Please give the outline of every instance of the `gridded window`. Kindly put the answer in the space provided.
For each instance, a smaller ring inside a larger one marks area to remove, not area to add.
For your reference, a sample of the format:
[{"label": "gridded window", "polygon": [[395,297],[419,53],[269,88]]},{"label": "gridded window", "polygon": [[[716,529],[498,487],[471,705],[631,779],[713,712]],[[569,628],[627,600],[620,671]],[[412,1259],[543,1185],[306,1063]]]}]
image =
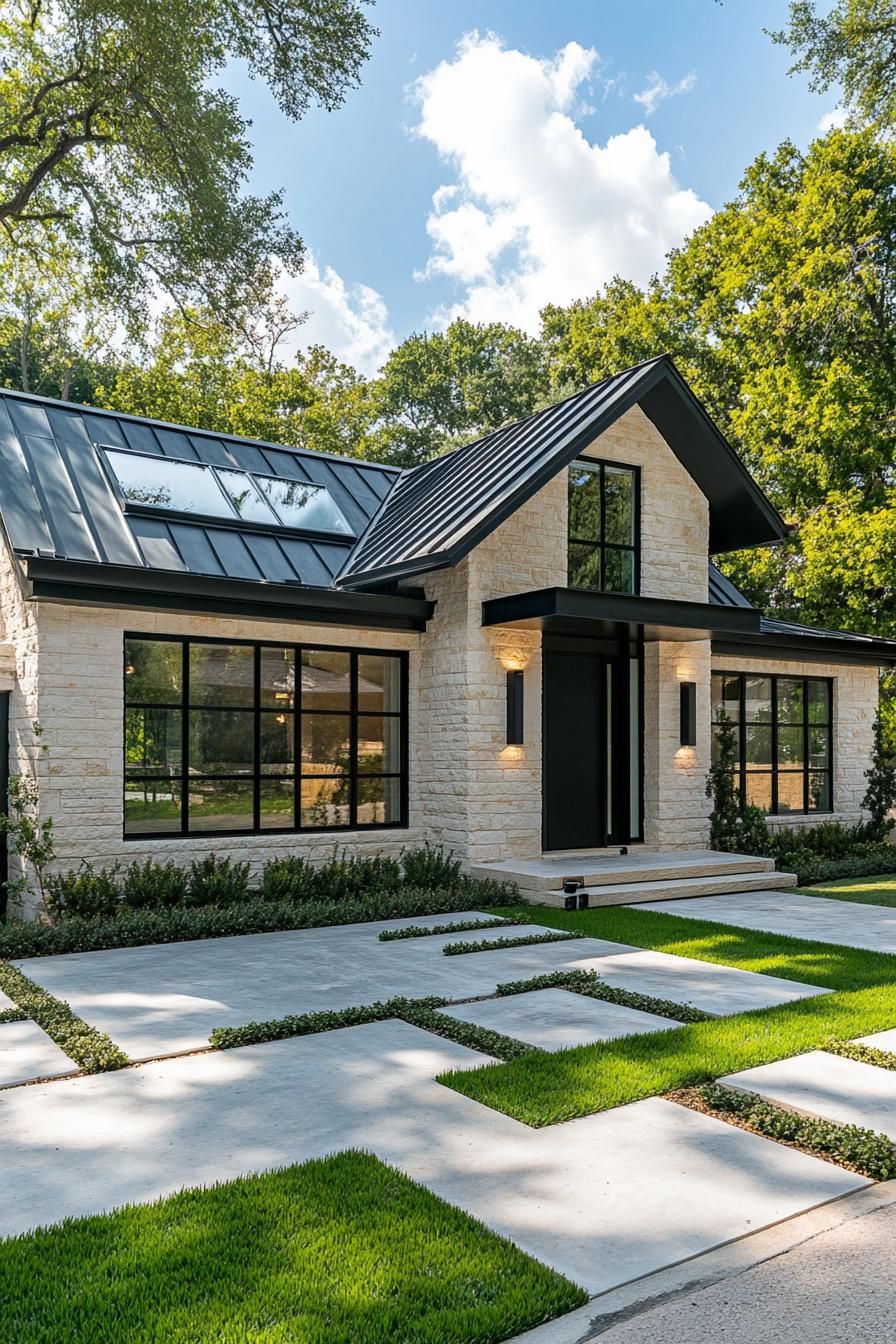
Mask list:
[{"label": "gridded window", "polygon": [[742,805],[754,805],[771,814],[828,812],[832,810],[832,682],[827,678],[791,677],[737,673],[713,673],[713,720],[717,738],[723,715],[733,723],[738,743],[734,771],[738,781]]},{"label": "gridded window", "polygon": [[124,806],[126,835],[185,833],[201,834],[306,830],[333,830],[406,824],[406,657],[398,654],[284,645],[153,639],[130,635],[125,642],[125,737]]},{"label": "gridded window", "polygon": [[577,460],[568,470],[569,513],[568,532],[568,587],[611,593],[634,594],[639,588],[638,557],[638,470],[634,468],[587,460]]}]

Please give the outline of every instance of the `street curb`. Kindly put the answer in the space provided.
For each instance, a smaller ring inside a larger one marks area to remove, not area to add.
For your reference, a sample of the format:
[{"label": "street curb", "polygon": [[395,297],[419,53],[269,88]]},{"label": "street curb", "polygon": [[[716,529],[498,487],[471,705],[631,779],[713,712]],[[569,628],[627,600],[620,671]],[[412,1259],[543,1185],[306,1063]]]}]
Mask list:
[{"label": "street curb", "polygon": [[599,1337],[614,1326],[686,1294],[698,1291],[790,1251],[821,1234],[859,1217],[896,1204],[896,1179],[872,1185],[687,1260],[607,1291],[574,1311],[513,1338],[507,1344],[585,1344]]}]

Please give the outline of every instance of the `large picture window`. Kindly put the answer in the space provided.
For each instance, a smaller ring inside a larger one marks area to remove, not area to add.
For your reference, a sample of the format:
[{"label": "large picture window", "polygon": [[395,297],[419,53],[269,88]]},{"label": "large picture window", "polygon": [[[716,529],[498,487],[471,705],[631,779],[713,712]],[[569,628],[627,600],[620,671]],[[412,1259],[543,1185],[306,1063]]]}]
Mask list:
[{"label": "large picture window", "polygon": [[832,811],[832,682],[820,677],[792,677],[739,673],[714,673],[712,678],[713,694],[713,723],[717,735],[723,712],[736,728],[738,747],[735,769],[742,804],[756,805],[770,815]]},{"label": "large picture window", "polygon": [[609,593],[636,594],[639,588],[638,533],[639,474],[637,469],[611,463],[579,459],[569,468],[568,479],[569,510],[568,535],[568,587]]},{"label": "large picture window", "polygon": [[406,825],[406,654],[309,646],[151,638],[135,635],[125,639],[124,826],[126,836],[334,830]]}]

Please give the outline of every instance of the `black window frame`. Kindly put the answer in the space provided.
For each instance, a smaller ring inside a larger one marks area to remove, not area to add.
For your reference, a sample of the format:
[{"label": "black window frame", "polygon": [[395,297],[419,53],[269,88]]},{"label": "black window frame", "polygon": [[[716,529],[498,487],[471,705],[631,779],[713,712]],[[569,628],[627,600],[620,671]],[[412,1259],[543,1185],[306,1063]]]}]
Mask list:
[{"label": "black window frame", "polygon": [[[834,678],[809,674],[774,673],[758,669],[747,671],[713,669],[710,677],[738,681],[738,718],[735,724],[738,741],[738,791],[741,809],[747,805],[747,776],[769,775],[771,780],[771,809],[764,814],[775,817],[800,816],[832,816],[835,812],[834,785]],[[746,754],[747,727],[763,726],[753,721],[748,725],[746,715],[746,684],[748,679],[769,680],[771,688],[770,717],[768,724],[771,738],[771,763],[768,769],[747,770]],[[804,766],[800,769],[782,768],[779,762],[779,731],[781,727],[802,729]],[[779,723],[778,702],[778,687],[780,682],[798,682],[802,684],[802,715],[799,723]],[[802,775],[803,805],[801,809],[780,809],[780,778],[782,774]],[[811,766],[809,745],[811,729],[825,729],[827,734],[827,766],[820,770]],[[808,687],[812,683],[826,687],[827,714],[825,722],[818,723],[810,721]],[[812,775],[827,775],[827,795],[830,806],[810,807],[810,783]],[[714,737],[718,721],[713,708],[711,723]],[[714,706],[716,698],[713,686],[710,703]]]},{"label": "black window frame", "polygon": [[[123,721],[122,835],[125,841],[192,838],[264,836],[276,840],[277,836],[407,829],[409,824],[409,752],[408,721],[409,655],[407,650],[276,640],[257,641],[219,637],[176,636],[126,630],[122,639]],[[302,708],[301,676],[297,674],[294,706],[286,712],[292,716],[293,773],[279,776],[263,773],[260,755],[261,715],[277,711],[261,701],[261,654],[262,648],[291,649],[298,673],[303,652],[344,653],[349,655],[349,707],[344,710]],[[301,732],[303,716],[328,713],[348,716],[350,734],[349,767],[345,775],[349,791],[349,822],[345,825],[308,826],[301,823],[301,787],[304,779],[331,778],[324,775],[302,775]],[[253,714],[253,764],[252,773],[190,773],[190,709]],[[253,650],[253,696],[251,705],[206,705],[190,703],[190,646],[243,646]],[[167,776],[127,771],[127,713],[134,709],[179,711],[181,715],[181,757],[179,774]],[[181,646],[181,699],[167,703],[128,700],[127,645],[129,640],[172,644]],[[252,827],[200,829],[189,825],[189,780],[251,781],[252,787]],[[180,826],[168,829],[128,831],[124,797],[128,784],[159,783],[167,779],[180,787]],[[399,661],[400,706],[397,711],[359,709],[358,702],[358,672],[360,657],[390,657]],[[397,771],[362,772],[358,770],[358,726],[366,717],[398,720],[400,736],[399,767]],[[359,783],[375,779],[398,780],[400,816],[396,821],[358,822]],[[260,826],[261,783],[279,778],[291,780],[293,788],[293,826]]]},{"label": "black window frame", "polygon": [[[568,473],[583,468],[600,472],[600,539],[574,537],[567,523],[567,563],[569,576],[569,553],[572,546],[589,546],[600,553],[600,587],[576,588],[575,591],[586,591],[624,595],[640,595],[641,575],[641,468],[633,464],[586,456],[579,456],[569,465]],[[625,545],[606,541],[606,474],[607,468],[628,472],[633,478],[633,544]],[[624,552],[632,555],[633,585],[630,593],[606,586],[606,557],[608,552]],[[568,587],[573,587],[568,576]],[[569,487],[567,474],[567,491]]]}]

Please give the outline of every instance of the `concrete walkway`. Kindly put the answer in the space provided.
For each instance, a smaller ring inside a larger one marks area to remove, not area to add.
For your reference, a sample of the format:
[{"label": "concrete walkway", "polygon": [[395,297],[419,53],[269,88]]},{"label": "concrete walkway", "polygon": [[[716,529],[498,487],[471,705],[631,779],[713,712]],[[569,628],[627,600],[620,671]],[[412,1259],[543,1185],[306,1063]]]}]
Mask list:
[{"label": "concrete walkway", "polygon": [[832,898],[806,896],[799,892],[768,891],[716,896],[705,899],[684,899],[673,902],[655,902],[642,904],[637,908],[666,914],[711,921],[800,938],[887,953],[896,953],[896,908],[842,901]]},{"label": "concrete walkway", "polygon": [[38,1025],[29,1019],[25,1021],[0,1023],[0,1089],[21,1084],[37,1079],[70,1075],[78,1072],[78,1067]]},{"label": "concrete walkway", "polygon": [[484,1057],[404,1023],[391,1021],[223,1052],[170,1059],[126,1070],[11,1090],[0,1095],[0,1135],[4,1164],[0,1234],[7,1235],[70,1216],[152,1199],[182,1187],[218,1181],[355,1146],[368,1148],[596,1294],[868,1185],[865,1178],[658,1098],[536,1131],[435,1083],[439,1071],[482,1064]]},{"label": "concrete walkway", "polygon": [[[409,924],[432,925],[450,921],[450,914],[412,919],[215,939],[32,959],[15,963],[34,981],[68,1003],[83,1019],[107,1034],[135,1062],[206,1047],[213,1027],[369,1003],[395,996],[440,996],[454,1001],[492,994],[499,983],[530,978],[550,971],[583,968],[596,970],[607,983],[678,1002],[691,1003],[711,1013],[730,1013],[769,1006],[828,991],[809,985],[592,938],[445,957],[444,944],[482,936],[460,933],[380,943],[379,931]],[[496,928],[494,938],[516,938],[527,932],[544,934],[544,925]]]},{"label": "concrete walkway", "polygon": [[[722,1085],[757,1093],[767,1100],[788,1109],[839,1123],[869,1128],[896,1140],[896,1071],[818,1050],[720,1078]],[[870,1037],[865,1041],[874,1045],[876,1038]]]}]

